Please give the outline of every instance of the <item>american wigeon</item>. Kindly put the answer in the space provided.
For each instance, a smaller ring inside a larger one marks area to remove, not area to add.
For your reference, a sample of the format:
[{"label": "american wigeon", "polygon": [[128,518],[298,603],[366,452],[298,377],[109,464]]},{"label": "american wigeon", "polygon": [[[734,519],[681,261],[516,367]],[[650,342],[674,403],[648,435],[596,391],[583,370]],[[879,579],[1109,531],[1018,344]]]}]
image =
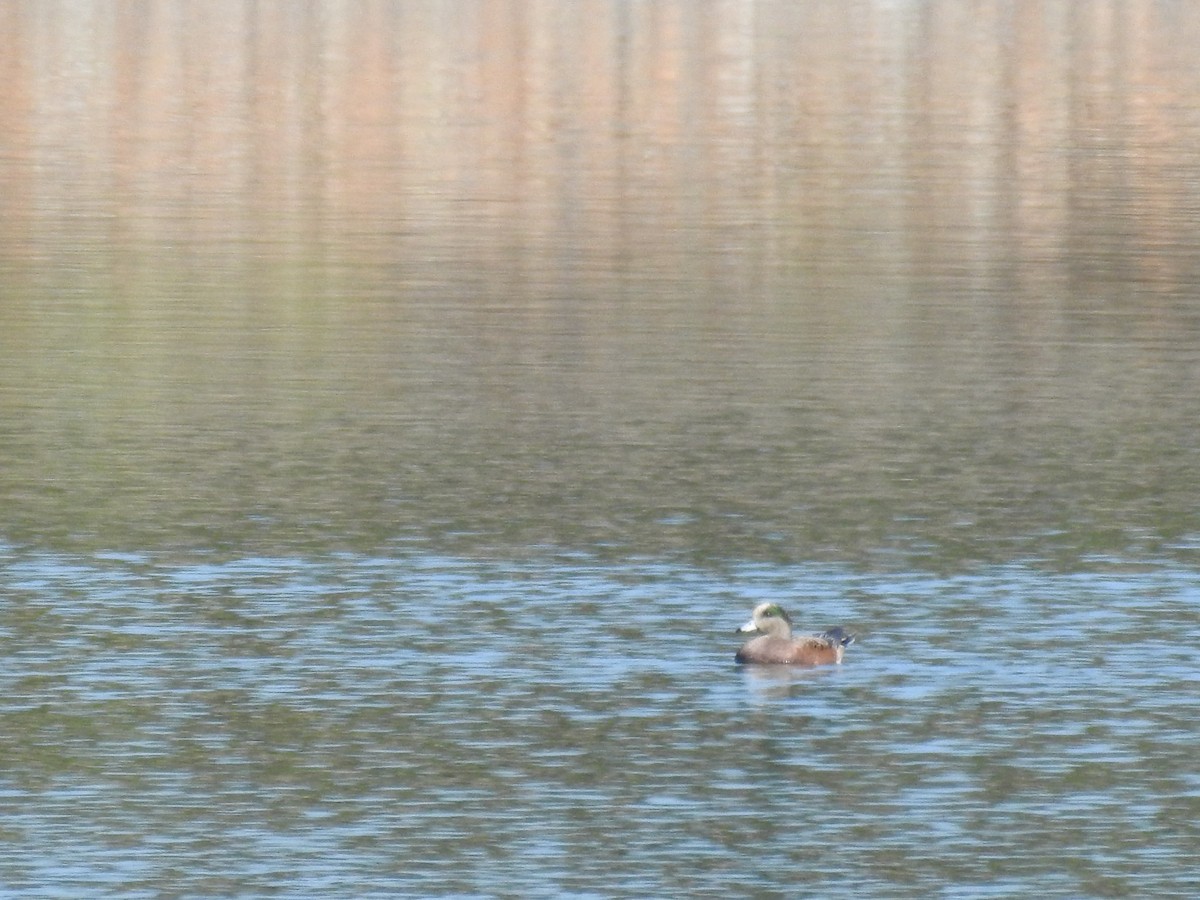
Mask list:
[{"label": "american wigeon", "polygon": [[764,602],[754,608],[751,620],[740,628],[738,632],[756,632],[760,635],[750,640],[739,649],[734,658],[740,663],[787,664],[813,665],[841,663],[846,646],[853,642],[854,636],[840,627],[832,628],[822,633],[797,637],[792,636],[790,618],[777,603]]}]

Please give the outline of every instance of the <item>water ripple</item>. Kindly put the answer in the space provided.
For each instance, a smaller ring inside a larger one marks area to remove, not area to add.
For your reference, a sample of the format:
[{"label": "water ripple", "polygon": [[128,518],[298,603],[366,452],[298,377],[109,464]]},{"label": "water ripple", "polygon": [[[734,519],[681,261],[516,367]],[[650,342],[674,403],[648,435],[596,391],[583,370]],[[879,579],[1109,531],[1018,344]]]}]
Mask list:
[{"label": "water ripple", "polygon": [[[750,568],[720,576],[669,567],[475,563],[449,558],[246,559],[172,567],[135,555],[71,559],[8,553],[5,574],[11,597],[0,620],[6,643],[4,882],[12,886],[151,896],[164,885],[186,894],[250,891],[351,897],[400,892],[501,893],[518,882],[535,895],[737,891],[753,854],[755,884],[787,891],[785,871],[843,872],[822,893],[1090,893],[1128,887],[1171,893],[1188,878],[1200,806],[1200,779],[1193,760],[1199,590],[1191,574],[1175,570],[1060,577],[1012,566],[971,576],[877,578],[842,571]],[[813,670],[738,668],[731,662],[736,626],[750,605],[766,595],[786,599],[814,627],[839,620],[861,631],[845,666]]]}]

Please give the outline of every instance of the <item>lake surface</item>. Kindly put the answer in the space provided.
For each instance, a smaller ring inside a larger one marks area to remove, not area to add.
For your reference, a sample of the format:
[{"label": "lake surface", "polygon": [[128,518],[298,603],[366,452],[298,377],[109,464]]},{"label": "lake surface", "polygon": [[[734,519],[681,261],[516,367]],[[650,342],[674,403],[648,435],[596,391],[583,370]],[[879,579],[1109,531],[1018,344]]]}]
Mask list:
[{"label": "lake surface", "polygon": [[[1200,10],[1174,3],[470,2],[258,4],[5,3],[0,11],[0,732],[0,894],[23,897],[766,896],[1195,896],[1200,823],[1200,240]],[[859,634],[842,667],[763,671],[734,665],[735,630],[762,599],[779,599],[805,629],[842,623]]]}]

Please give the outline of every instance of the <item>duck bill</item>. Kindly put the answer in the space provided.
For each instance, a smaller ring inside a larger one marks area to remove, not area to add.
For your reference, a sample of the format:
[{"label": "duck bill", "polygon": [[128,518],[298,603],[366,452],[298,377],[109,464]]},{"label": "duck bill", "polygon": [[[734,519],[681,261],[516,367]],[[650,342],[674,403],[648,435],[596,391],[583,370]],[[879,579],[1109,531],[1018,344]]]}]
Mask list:
[{"label": "duck bill", "polygon": [[753,620],[751,620],[736,630],[739,633],[746,633],[759,631]]}]

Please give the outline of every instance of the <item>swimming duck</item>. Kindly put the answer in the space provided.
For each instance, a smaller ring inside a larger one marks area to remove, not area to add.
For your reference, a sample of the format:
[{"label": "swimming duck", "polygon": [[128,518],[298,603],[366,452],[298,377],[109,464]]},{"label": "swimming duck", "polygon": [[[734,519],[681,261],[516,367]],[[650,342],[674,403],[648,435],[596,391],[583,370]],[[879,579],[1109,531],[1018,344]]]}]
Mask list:
[{"label": "swimming duck", "polygon": [[792,637],[790,617],[777,603],[765,602],[755,607],[750,621],[737,630],[741,632],[757,632],[759,636],[751,639],[738,650],[735,660],[742,663],[819,665],[820,664],[841,664],[845,648],[854,641],[854,636],[838,626],[821,633],[797,637]]}]

